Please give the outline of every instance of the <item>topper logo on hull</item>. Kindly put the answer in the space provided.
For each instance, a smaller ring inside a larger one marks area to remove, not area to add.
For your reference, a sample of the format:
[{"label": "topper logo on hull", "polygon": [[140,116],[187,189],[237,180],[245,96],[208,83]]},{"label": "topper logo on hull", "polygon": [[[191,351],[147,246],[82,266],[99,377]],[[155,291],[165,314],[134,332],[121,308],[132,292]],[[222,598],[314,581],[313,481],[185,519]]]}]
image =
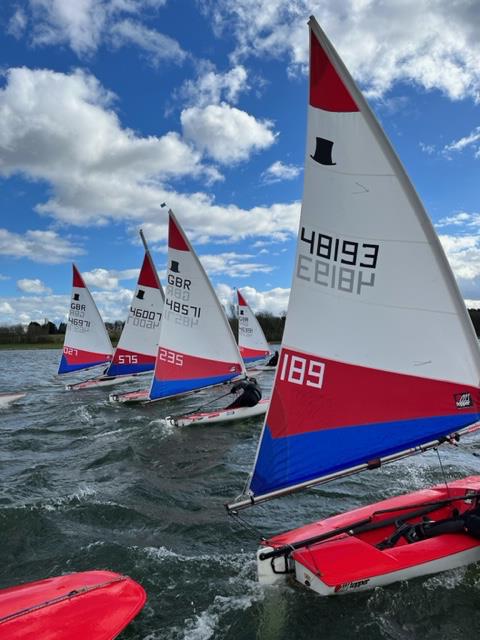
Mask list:
[{"label": "topper logo on hull", "polygon": [[465,392],[460,394],[455,394],[454,399],[455,397],[455,402],[457,409],[461,409],[466,408],[473,407],[473,402],[471,394],[469,392]]}]

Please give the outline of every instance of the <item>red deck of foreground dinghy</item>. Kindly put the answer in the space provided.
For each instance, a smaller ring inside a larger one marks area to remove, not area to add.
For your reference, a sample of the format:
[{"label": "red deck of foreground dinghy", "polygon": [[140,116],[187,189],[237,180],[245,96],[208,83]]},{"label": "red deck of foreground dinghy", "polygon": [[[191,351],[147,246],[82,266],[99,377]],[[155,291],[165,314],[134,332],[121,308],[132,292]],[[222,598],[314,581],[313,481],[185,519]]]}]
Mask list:
[{"label": "red deck of foreground dinghy", "polygon": [[[321,576],[321,580],[329,586],[333,586],[395,572],[461,552],[480,546],[480,540],[466,534],[445,534],[411,544],[402,539],[392,548],[380,550],[373,545],[393,533],[395,525],[389,525],[381,529],[356,536],[342,534],[329,540],[302,548],[292,553],[291,557],[315,575]],[[386,509],[399,508],[398,517],[403,517],[409,510],[399,510],[411,504],[413,511],[423,504],[437,501],[449,497],[464,496],[467,491],[480,492],[480,476],[472,476],[449,484],[449,493],[442,484],[429,489],[396,497],[323,520],[277,536],[265,542],[266,545],[275,547],[294,543],[335,529],[348,526],[352,523],[367,518],[377,511]],[[469,508],[469,504],[463,500],[439,509],[428,516],[436,520],[452,516],[453,506],[462,511]],[[378,520],[395,516],[396,511],[378,516]],[[417,518],[408,522],[419,522],[421,518]]]},{"label": "red deck of foreground dinghy", "polygon": [[6,589],[0,591],[0,640],[113,640],[139,612],[145,604],[146,596],[142,587],[130,578],[107,571],[90,571],[51,578]]}]

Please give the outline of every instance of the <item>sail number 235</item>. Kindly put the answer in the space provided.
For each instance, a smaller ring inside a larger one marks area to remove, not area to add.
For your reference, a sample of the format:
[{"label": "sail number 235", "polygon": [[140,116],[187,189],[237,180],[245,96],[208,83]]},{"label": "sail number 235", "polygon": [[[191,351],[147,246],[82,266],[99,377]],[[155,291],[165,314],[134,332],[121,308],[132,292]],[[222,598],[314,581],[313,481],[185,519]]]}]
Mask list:
[{"label": "sail number 235", "polygon": [[280,367],[280,380],[289,382],[294,384],[303,385],[316,388],[322,388],[325,367],[325,363],[297,355],[290,354],[287,352],[283,352],[283,358]]}]

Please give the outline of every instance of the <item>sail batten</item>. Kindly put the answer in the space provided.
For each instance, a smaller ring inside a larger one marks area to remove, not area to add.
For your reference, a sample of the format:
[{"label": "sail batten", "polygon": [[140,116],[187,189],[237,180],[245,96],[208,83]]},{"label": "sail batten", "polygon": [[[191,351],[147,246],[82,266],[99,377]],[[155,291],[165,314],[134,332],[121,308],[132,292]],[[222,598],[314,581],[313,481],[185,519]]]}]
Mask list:
[{"label": "sail batten", "polygon": [[395,458],[465,428],[479,420],[480,354],[475,334],[456,283],[434,228],[402,165],[374,115],[329,41],[311,18],[310,82],[303,198],[292,285],[283,340],[270,406],[264,425],[249,486],[254,502],[366,467],[369,460]]}]

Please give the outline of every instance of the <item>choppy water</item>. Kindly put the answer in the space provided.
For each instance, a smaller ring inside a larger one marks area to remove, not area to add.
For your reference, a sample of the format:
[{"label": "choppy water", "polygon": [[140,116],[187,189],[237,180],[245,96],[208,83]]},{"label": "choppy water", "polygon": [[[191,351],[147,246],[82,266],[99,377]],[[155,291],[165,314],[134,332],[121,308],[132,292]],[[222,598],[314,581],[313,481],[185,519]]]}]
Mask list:
[{"label": "choppy water", "polygon": [[[257,540],[255,536],[234,524],[225,514],[223,503],[240,492],[253,460],[261,423],[257,418],[241,424],[176,429],[165,426],[160,418],[181,408],[210,400],[212,392],[181,402],[133,408],[109,406],[107,390],[69,393],[55,376],[59,351],[1,351],[0,390],[28,390],[28,397],[0,413],[0,587],[71,571],[106,568],[130,575],[145,587],[149,600],[143,612],[121,636],[123,640],[206,640],[210,638],[230,640],[376,639],[414,640],[474,638],[480,631],[480,566],[476,566],[365,593],[324,600],[300,589],[263,589],[256,584],[253,558]],[[343,510],[442,480],[436,455],[432,453],[273,503],[245,514],[250,523],[267,535]],[[479,472],[480,443],[471,442],[458,449],[445,448],[442,458],[448,478]],[[272,373],[262,378],[264,388],[271,386]]]}]

